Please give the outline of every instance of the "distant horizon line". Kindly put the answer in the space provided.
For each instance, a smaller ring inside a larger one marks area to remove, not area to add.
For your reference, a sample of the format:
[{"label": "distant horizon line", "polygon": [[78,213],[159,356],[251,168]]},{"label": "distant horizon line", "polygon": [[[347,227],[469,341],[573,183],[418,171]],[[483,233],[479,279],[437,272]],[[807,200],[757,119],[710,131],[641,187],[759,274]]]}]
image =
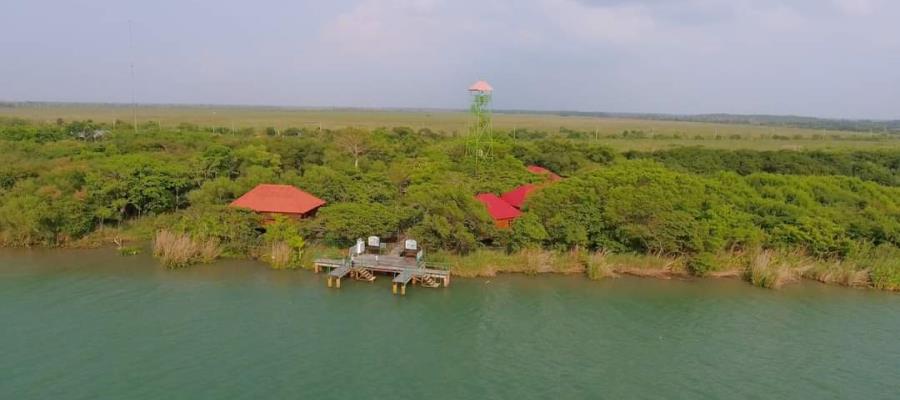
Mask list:
[{"label": "distant horizon line", "polygon": [[[868,122],[887,123],[900,123],[900,118],[857,118],[812,116],[793,114],[740,113],[720,112],[698,113],[636,112],[625,112],[605,111],[521,109],[509,108],[511,109],[494,109],[492,113],[503,114],[523,114],[594,117],[599,118],[605,118],[628,117],[642,119],[680,120],[696,118],[736,117],[741,118],[788,119],[814,121]],[[383,111],[406,112],[467,112],[467,108],[431,107],[399,107],[355,106],[315,106],[243,104],[233,103],[229,104],[211,103],[159,103],[152,102],[133,104],[137,107],[155,108],[168,107],[197,108],[238,108],[319,111]],[[119,102],[44,101],[26,100],[0,100],[0,109],[10,104],[14,106],[23,105],[68,106],[106,106],[128,108],[132,107],[133,103]]]}]

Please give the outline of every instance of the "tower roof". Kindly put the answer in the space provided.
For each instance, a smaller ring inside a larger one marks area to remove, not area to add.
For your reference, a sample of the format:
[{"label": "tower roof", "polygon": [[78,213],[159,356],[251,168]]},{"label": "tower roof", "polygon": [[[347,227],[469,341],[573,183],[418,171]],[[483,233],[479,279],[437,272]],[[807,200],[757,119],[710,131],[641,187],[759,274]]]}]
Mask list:
[{"label": "tower roof", "polygon": [[492,92],[493,90],[492,86],[485,81],[483,80],[479,80],[470,86],[468,90],[470,91],[485,92]]}]

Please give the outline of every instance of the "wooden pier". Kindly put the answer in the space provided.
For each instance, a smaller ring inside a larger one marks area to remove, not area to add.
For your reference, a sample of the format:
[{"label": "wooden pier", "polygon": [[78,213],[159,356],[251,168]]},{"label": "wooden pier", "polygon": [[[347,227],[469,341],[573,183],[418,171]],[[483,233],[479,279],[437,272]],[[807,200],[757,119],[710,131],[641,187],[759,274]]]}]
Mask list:
[{"label": "wooden pier", "polygon": [[426,263],[419,257],[407,257],[401,256],[399,251],[393,251],[389,254],[373,254],[360,252],[354,247],[349,250],[349,257],[342,259],[318,259],[314,261],[315,273],[327,272],[327,286],[331,288],[340,288],[342,279],[347,278],[366,281],[374,281],[377,274],[384,274],[393,276],[392,283],[392,294],[406,295],[406,286],[413,285],[435,288],[440,286],[447,287],[450,283],[450,273],[446,266],[434,263]]}]

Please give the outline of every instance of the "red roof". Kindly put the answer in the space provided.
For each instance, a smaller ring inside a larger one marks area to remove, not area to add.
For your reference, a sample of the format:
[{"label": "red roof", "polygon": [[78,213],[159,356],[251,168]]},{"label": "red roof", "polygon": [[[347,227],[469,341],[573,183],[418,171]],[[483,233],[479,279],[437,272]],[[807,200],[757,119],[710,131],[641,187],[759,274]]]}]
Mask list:
[{"label": "red roof", "polygon": [[547,175],[551,181],[557,181],[563,179],[559,175],[543,167],[535,165],[530,165],[526,168],[529,172],[540,175]]},{"label": "red roof", "polygon": [[493,90],[492,86],[485,81],[481,80],[479,80],[469,87],[468,91],[488,92],[492,92]]},{"label": "red roof", "polygon": [[477,194],[476,199],[483,203],[486,207],[489,214],[495,220],[500,220],[513,219],[520,216],[521,212],[507,203],[497,196],[491,193]]},{"label": "red roof", "polygon": [[325,201],[295,187],[290,185],[264,184],[260,184],[231,203],[230,206],[250,209],[254,211],[261,212],[297,214],[305,214],[325,204]]},{"label": "red roof", "polygon": [[501,195],[501,199],[507,203],[518,209],[521,209],[525,201],[531,192],[537,188],[537,186],[533,184],[525,184],[516,188]]}]

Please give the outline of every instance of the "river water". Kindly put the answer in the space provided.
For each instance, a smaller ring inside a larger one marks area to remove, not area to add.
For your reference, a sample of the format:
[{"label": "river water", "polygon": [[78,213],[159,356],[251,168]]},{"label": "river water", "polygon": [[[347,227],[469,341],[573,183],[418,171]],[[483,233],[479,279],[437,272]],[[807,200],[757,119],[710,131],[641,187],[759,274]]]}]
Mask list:
[{"label": "river water", "polygon": [[771,292],[734,280],[667,281],[631,278],[596,282],[565,276],[503,276],[490,279],[456,279],[448,289],[411,288],[405,297],[390,295],[389,278],[370,283],[347,281],[341,290],[327,289],[323,276],[305,272],[274,272],[257,263],[228,261],[172,272],[164,270],[147,256],[122,257],[110,251],[0,251],[0,399],[261,399],[280,398],[341,399],[363,398],[504,399],[644,398],[649,399],[900,399],[900,295],[806,283]]}]

